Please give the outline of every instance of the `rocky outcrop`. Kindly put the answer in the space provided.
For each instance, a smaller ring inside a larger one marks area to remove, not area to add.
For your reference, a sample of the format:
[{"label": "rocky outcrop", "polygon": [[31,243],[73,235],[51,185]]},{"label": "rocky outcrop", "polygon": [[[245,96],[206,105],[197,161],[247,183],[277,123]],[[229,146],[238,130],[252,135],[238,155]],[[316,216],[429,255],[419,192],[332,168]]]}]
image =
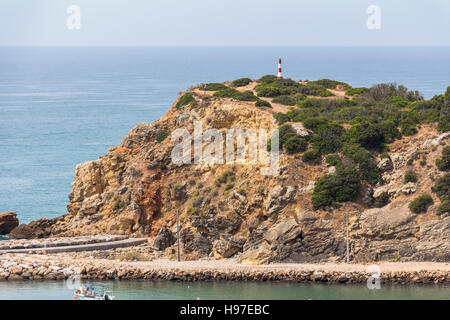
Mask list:
[{"label": "rocky outcrop", "polygon": [[155,239],[153,243],[153,246],[158,250],[164,250],[174,244],[176,240],[176,238],[172,231],[166,227],[162,227]]},{"label": "rocky outcrop", "polygon": [[14,239],[31,239],[44,238],[48,237],[52,235],[52,228],[57,224],[64,220],[64,216],[52,219],[47,219],[43,218],[35,221],[33,221],[28,224],[21,224],[12,230],[9,235],[9,238]]},{"label": "rocky outcrop", "polygon": [[272,188],[269,194],[268,200],[266,206],[266,208],[268,215],[277,214],[292,200],[294,196],[296,191],[294,187],[290,186],[285,186],[277,185]]},{"label": "rocky outcrop", "polygon": [[[225,164],[206,163],[199,160],[198,152],[210,147],[209,141],[197,136],[195,141],[201,146],[196,152],[186,151],[191,163],[176,163],[171,159],[174,148],[180,141],[169,136],[179,128],[192,139],[194,132],[194,122],[204,130],[216,129],[226,141],[225,129],[273,130],[278,127],[270,110],[257,108],[254,103],[215,97],[212,92],[191,88],[194,101],[184,106],[175,105],[160,119],[151,124],[141,123],[132,128],[118,147],[111,148],[106,155],[96,160],[80,164],[76,167],[66,215],[52,220],[44,219],[14,228],[9,236],[24,238],[109,234],[152,238],[154,248],[160,254],[172,255],[176,252],[175,233],[177,214],[181,225],[180,237],[183,258],[188,259],[214,257],[218,259],[235,257],[247,264],[282,262],[327,262],[346,261],[346,234],[345,213],[349,216],[350,260],[364,262],[384,260],[416,261],[421,260],[448,261],[449,251],[447,234],[448,220],[436,214],[439,201],[430,190],[434,180],[442,174],[433,165],[449,135],[439,134],[431,127],[424,125],[416,135],[405,137],[389,145],[389,155],[383,154],[376,164],[382,177],[377,185],[363,185],[355,202],[342,204],[331,211],[313,211],[311,197],[317,180],[326,173],[334,174],[336,166],[327,166],[325,161],[312,164],[302,160],[301,154],[289,155],[280,151],[279,171],[269,176],[261,174],[261,169],[266,166],[259,158],[256,162]],[[426,214],[416,215],[409,212],[408,205],[415,196],[429,192],[435,201]],[[299,137],[308,138],[312,133],[300,123],[290,123]],[[418,182],[405,183],[404,179],[407,169],[416,172]],[[265,148],[258,151],[263,157],[267,154]],[[375,206],[384,206],[378,209],[370,209]],[[242,151],[236,143],[236,151]]]},{"label": "rocky outcrop", "polygon": [[11,230],[12,230],[19,225],[19,221],[17,218],[17,214],[14,212],[9,212],[5,213],[0,213],[0,235],[5,235],[11,232]]}]

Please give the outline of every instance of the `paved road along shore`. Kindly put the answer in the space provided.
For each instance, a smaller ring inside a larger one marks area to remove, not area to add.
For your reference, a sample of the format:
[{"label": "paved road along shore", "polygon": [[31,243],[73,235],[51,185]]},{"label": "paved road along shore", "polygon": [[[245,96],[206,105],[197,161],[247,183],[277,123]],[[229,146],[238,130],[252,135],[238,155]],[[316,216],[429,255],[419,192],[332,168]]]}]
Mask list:
[{"label": "paved road along shore", "polygon": [[446,263],[415,262],[407,263],[379,263],[374,267],[369,265],[349,264],[278,264],[251,266],[239,264],[234,260],[208,260],[179,262],[167,259],[161,259],[153,261],[133,262],[106,259],[84,258],[77,257],[72,254],[61,253],[52,255],[22,255],[8,254],[0,255],[0,281],[23,280],[62,280],[74,275],[79,275],[81,279],[138,280],[208,281],[217,280],[240,281],[285,281],[308,282],[353,283],[366,283],[368,278],[379,271],[382,283],[431,283],[450,284],[450,266]]}]

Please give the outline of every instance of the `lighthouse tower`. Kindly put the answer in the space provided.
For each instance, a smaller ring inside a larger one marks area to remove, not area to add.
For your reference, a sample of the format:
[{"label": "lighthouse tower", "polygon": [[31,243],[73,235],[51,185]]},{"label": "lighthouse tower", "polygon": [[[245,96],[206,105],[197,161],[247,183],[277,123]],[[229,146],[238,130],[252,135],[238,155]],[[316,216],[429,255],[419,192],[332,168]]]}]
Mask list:
[{"label": "lighthouse tower", "polygon": [[284,78],[282,76],[282,69],[281,65],[282,61],[280,57],[279,59],[278,64],[278,74],[277,78],[280,79]]}]

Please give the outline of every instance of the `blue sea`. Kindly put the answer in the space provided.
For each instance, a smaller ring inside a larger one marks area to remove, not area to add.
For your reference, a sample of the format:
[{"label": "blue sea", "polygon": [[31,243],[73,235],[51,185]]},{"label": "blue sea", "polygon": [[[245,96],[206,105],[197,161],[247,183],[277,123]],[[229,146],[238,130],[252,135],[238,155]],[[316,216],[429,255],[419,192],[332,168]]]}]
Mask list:
[{"label": "blue sea", "polygon": [[16,211],[22,223],[44,217],[51,218],[65,213],[76,164],[98,158],[106,153],[107,149],[119,145],[123,137],[134,125],[142,121],[151,122],[163,115],[181,91],[193,84],[231,80],[241,77],[258,78],[266,74],[275,74],[279,57],[283,58],[283,76],[299,80],[329,78],[347,82],[353,86],[368,86],[382,82],[396,82],[423,93],[426,98],[442,93],[450,83],[450,48],[98,48],[0,47],[0,212]]}]

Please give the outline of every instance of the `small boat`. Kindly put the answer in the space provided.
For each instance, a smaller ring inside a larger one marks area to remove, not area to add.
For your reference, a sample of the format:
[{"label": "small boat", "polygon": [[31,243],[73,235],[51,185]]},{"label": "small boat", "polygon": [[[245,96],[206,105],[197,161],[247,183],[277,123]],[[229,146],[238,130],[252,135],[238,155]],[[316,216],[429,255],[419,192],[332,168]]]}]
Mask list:
[{"label": "small boat", "polygon": [[111,294],[111,291],[108,291],[103,289],[101,290],[94,288],[82,286],[74,292],[73,300],[112,300],[116,297]]}]

